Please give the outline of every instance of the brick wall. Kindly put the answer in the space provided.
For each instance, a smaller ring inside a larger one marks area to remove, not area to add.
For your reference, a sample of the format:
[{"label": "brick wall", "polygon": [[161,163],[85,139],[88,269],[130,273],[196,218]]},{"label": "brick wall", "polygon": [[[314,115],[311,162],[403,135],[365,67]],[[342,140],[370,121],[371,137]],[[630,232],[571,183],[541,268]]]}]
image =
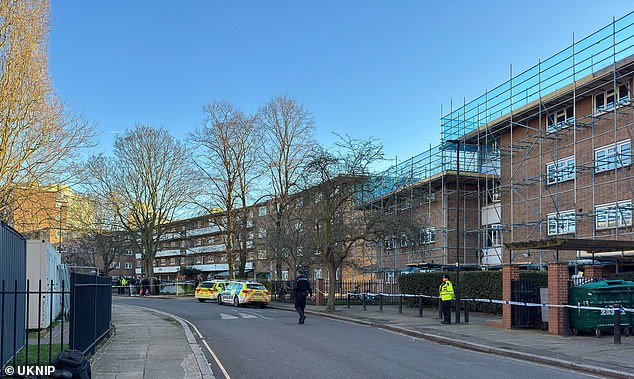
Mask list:
[{"label": "brick wall", "polygon": [[[513,265],[503,265],[503,300],[511,301],[512,295],[511,296],[512,289],[511,282],[519,280],[519,266]],[[506,305],[506,303],[503,307],[503,327],[507,329],[511,329],[511,311],[511,305]]]},{"label": "brick wall", "polygon": [[[568,300],[568,268],[567,264],[561,263],[551,263],[548,267],[548,304],[567,304]],[[566,335],[564,319],[564,309],[562,308],[549,307],[548,310],[549,324],[548,328],[549,334],[558,335]]]},{"label": "brick wall", "polygon": [[603,279],[604,279],[604,275],[603,268],[599,266],[585,266],[584,269],[584,275],[586,278]]}]

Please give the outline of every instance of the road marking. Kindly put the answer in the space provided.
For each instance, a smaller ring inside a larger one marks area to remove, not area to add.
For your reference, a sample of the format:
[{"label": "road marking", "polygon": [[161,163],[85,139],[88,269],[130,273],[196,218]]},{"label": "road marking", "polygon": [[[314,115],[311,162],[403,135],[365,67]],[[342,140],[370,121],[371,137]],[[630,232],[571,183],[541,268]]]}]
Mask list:
[{"label": "road marking", "polygon": [[219,367],[226,379],[231,379],[230,375],[228,373],[216,355],[210,347],[197,328],[194,324],[189,321],[185,319],[182,319],[186,322],[192,326],[192,327],[196,332],[211,355],[214,359],[218,367]]},{"label": "road marking", "polygon": [[228,315],[227,314],[223,314],[221,313],[220,315],[222,320],[231,319],[237,319],[240,317]]},{"label": "road marking", "polygon": [[238,313],[241,317],[246,319],[259,318],[259,316],[257,315],[246,313]]}]

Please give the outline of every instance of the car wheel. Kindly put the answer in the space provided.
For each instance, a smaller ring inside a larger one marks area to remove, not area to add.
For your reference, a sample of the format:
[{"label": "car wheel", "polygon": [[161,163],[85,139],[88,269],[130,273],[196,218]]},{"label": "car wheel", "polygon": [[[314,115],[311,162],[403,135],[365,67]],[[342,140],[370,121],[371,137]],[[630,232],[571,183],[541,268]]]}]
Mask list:
[{"label": "car wheel", "polygon": [[199,298],[198,297],[198,301],[202,303],[204,303],[206,300],[207,299]]},{"label": "car wheel", "polygon": [[264,304],[260,304],[259,307],[263,309],[267,307],[267,305],[265,302]]},{"label": "car wheel", "polygon": [[234,302],[233,302],[235,307],[239,307],[240,306],[239,299],[236,295],[234,298]]}]

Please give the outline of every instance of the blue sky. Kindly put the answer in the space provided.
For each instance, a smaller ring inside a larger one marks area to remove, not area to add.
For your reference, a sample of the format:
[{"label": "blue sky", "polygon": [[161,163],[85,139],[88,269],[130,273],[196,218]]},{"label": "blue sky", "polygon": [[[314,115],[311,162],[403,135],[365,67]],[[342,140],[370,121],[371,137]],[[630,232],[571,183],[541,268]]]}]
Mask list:
[{"label": "blue sky", "polygon": [[179,139],[201,125],[203,104],[224,99],[250,113],[275,96],[287,93],[315,115],[317,140],[329,147],[336,139],[333,132],[358,138],[374,137],[384,145],[386,158],[404,160],[439,142],[441,106],[447,113],[451,102],[461,104],[508,80],[510,64],[516,74],[571,45],[574,36],[578,40],[634,10],[630,1],[400,1],[197,1],[179,0],[95,1],[51,0],[52,28],[50,39],[50,70],[58,94],[76,111],[98,124],[100,151],[111,152],[114,135],[139,123],[166,127]]}]

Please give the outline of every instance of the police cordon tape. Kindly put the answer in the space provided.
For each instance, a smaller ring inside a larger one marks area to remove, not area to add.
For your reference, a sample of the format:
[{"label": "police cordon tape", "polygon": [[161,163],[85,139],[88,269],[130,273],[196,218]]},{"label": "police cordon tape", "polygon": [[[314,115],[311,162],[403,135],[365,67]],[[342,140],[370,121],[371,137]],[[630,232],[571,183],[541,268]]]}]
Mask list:
[{"label": "police cordon tape", "polygon": [[[461,301],[467,301],[480,302],[494,304],[512,305],[534,307],[543,307],[564,308],[603,311],[604,313],[606,310],[612,312],[616,310],[623,312],[630,312],[634,313],[634,308],[616,307],[603,307],[605,308],[578,305],[556,304],[533,303],[513,301],[489,299],[467,298],[461,298]],[[418,298],[420,297],[433,299],[437,299],[440,297],[438,296],[407,294],[395,294],[373,293],[368,292],[362,293],[358,293],[348,292],[348,295],[382,296],[385,297],[411,297]]]}]

